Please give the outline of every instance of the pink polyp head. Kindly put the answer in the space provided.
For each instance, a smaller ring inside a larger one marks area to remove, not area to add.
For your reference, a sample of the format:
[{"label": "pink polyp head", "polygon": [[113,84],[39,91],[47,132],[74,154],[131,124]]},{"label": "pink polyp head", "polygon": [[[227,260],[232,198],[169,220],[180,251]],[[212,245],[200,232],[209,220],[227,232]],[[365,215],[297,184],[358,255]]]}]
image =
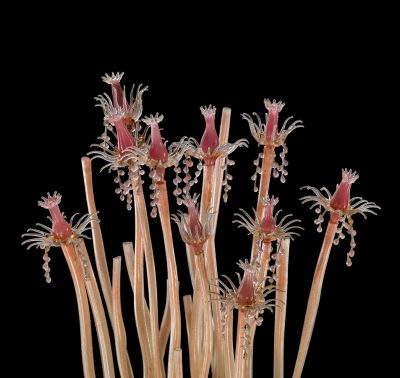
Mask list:
[{"label": "pink polyp head", "polygon": [[168,158],[168,153],[166,148],[162,140],[161,134],[159,128],[159,126],[157,122],[152,122],[151,125],[151,141],[150,148],[148,152],[148,159],[162,162],[163,163],[167,162]]},{"label": "pink polyp head", "polygon": [[107,74],[103,77],[102,78],[104,82],[111,85],[112,91],[113,103],[116,108],[119,107],[117,106],[122,107],[124,103],[124,92],[121,86],[120,82],[124,73],[118,73],[117,71],[117,74],[112,73],[111,77]]},{"label": "pink polyp head", "polygon": [[274,216],[274,208],[277,203],[278,203],[279,199],[277,198],[266,196],[266,197],[262,199],[262,203],[264,208],[263,212],[263,216],[260,223],[260,228],[263,233],[267,235],[270,234],[274,233],[276,230],[276,222]]},{"label": "pink polyp head", "polygon": [[168,161],[168,152],[162,140],[161,133],[160,134],[159,123],[163,120],[164,116],[157,113],[155,115],[151,115],[148,117],[143,118],[143,122],[151,128],[151,138],[150,147],[148,151],[148,159],[164,163]]},{"label": "pink polyp head", "polygon": [[342,181],[338,186],[331,200],[330,205],[333,209],[338,210],[346,210],[349,206],[350,196],[350,192],[351,186],[358,178],[357,172],[352,172],[351,170],[343,169],[342,172]]},{"label": "pink polyp head", "polygon": [[212,154],[219,145],[219,139],[216,131],[215,124],[215,118],[216,108],[209,105],[209,107],[202,107],[200,108],[205,120],[206,125],[205,130],[202,137],[200,142],[200,146],[202,150],[205,154]]},{"label": "pink polyp head", "polygon": [[124,94],[121,86],[119,81],[114,81],[112,84],[112,94],[114,106],[118,106],[117,105],[121,107],[123,106],[123,102]]},{"label": "pink polyp head", "polygon": [[253,279],[253,272],[251,269],[247,269],[244,271],[244,275],[239,287],[237,291],[237,295],[236,300],[237,304],[241,306],[251,306],[255,301],[255,293]]},{"label": "pink polyp head", "polygon": [[48,197],[42,197],[42,201],[38,201],[38,205],[49,210],[52,221],[52,230],[54,238],[63,241],[67,239],[72,236],[72,230],[69,224],[64,218],[59,208],[59,204],[61,201],[61,195],[56,192],[55,191],[52,197],[48,192]]},{"label": "pink polyp head", "polygon": [[188,223],[191,233],[193,237],[201,236],[203,231],[203,227],[198,216],[195,203],[193,201],[189,202],[187,206],[188,208]]},{"label": "pink polyp head", "polygon": [[126,126],[126,123],[124,119],[120,118],[113,121],[113,125],[115,126],[117,133],[118,149],[121,153],[128,149],[128,148],[136,146],[136,142],[133,136]]},{"label": "pink polyp head", "polygon": [[164,180],[165,167],[159,165],[159,163],[166,163],[168,160],[168,152],[163,142],[158,124],[163,120],[163,115],[159,115],[158,112],[155,116],[151,115],[143,119],[143,122],[150,126],[151,130],[151,138],[150,147],[148,151],[148,160],[157,162],[155,172],[154,179],[159,182]]},{"label": "pink polyp head", "polygon": [[278,124],[279,112],[281,111],[285,104],[280,101],[276,102],[274,99],[272,102],[268,99],[265,99],[264,102],[266,108],[267,108],[268,112],[266,125],[265,132],[266,144],[273,144],[278,134]]}]

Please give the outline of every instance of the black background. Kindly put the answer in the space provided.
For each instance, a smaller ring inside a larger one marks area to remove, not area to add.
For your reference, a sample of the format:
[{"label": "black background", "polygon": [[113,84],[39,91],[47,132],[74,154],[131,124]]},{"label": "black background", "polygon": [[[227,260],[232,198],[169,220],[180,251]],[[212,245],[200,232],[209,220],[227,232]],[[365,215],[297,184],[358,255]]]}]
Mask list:
[{"label": "black background", "polygon": [[[11,228],[2,236],[8,241],[3,262],[6,279],[4,290],[8,305],[4,310],[12,319],[3,324],[4,333],[12,332],[6,347],[14,376],[23,376],[27,366],[31,375],[45,377],[80,377],[81,371],[78,318],[73,288],[63,256],[57,249],[51,252],[52,284],[46,284],[43,277],[41,252],[20,247],[20,234],[37,222],[45,222],[46,212],[36,206],[36,201],[48,191],[57,190],[63,194],[62,209],[69,217],[75,212],[86,213],[80,162],[102,131],[102,113],[94,104],[93,96],[110,89],[100,78],[104,73],[125,71],[123,82],[128,88],[133,82],[149,85],[150,89],[144,96],[144,115],[159,112],[164,114],[163,135],[172,142],[185,135],[201,138],[204,123],[198,107],[211,103],[218,107],[217,122],[224,106],[232,107],[231,141],[243,137],[249,139],[251,148],[237,150],[232,156],[236,163],[232,170],[234,180],[229,202],[221,207],[217,240],[219,272],[234,277],[236,260],[249,257],[250,237],[230,223],[239,206],[250,210],[256,200],[250,179],[256,154],[256,144],[240,114],[253,112],[264,113],[263,98],[268,97],[286,102],[280,120],[292,115],[307,126],[288,137],[289,176],[284,186],[274,179],[270,192],[280,197],[279,207],[301,219],[306,230],[291,246],[286,341],[286,376],[290,376],[294,366],[309,289],[322,238],[313,225],[314,214],[298,201],[302,185],[327,186],[332,192],[341,178],[340,168],[351,168],[359,171],[360,177],[351,192],[383,206],[378,216],[356,217],[357,245],[352,268],[345,267],[348,239],[333,249],[325,279],[321,303],[303,377],[343,377],[362,376],[375,370],[379,376],[386,376],[392,359],[386,337],[393,340],[395,329],[389,327],[393,312],[392,292],[394,280],[390,270],[396,262],[396,228],[389,221],[389,210],[396,202],[389,192],[395,185],[390,175],[391,153],[389,146],[394,119],[390,118],[391,97],[385,89],[394,85],[388,67],[390,58],[383,42],[386,34],[367,21],[356,26],[345,17],[328,24],[323,18],[304,33],[296,33],[304,25],[296,23],[288,39],[279,34],[281,28],[270,30],[267,22],[244,24],[225,15],[230,27],[221,26],[220,18],[208,15],[195,27],[198,33],[188,33],[191,18],[175,20],[165,19],[163,25],[148,15],[145,23],[132,22],[125,31],[118,22],[113,26],[105,19],[104,30],[91,27],[88,33],[77,33],[72,17],[65,25],[59,25],[57,19],[33,22],[10,45],[10,60],[17,72],[7,77],[10,81],[3,90],[7,92],[11,110],[3,109],[11,152],[2,151],[7,168],[4,186],[9,192],[4,199],[5,217],[10,217]],[[99,174],[100,163],[94,163],[95,193],[109,261],[122,253],[121,242],[133,239],[134,219],[114,193],[113,177],[106,173]],[[273,315],[266,313],[256,336],[255,377],[272,376]],[[134,370],[140,367],[129,282],[124,267],[122,279],[124,315]],[[183,246],[176,232],[176,250],[182,295],[190,293]],[[156,249],[157,272],[162,303],[166,276],[162,246]],[[153,232],[159,232],[157,220],[152,222]]]}]

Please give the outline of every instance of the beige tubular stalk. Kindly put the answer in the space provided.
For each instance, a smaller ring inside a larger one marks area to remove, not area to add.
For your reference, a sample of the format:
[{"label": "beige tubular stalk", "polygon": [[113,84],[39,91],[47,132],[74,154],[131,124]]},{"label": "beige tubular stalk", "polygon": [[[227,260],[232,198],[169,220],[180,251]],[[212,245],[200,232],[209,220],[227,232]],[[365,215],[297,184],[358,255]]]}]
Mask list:
[{"label": "beige tubular stalk", "polygon": [[[113,321],[112,304],[112,292],[109,271],[107,265],[106,257],[100,224],[97,215],[97,211],[94,196],[91,163],[90,158],[86,157],[82,157],[81,159],[87,205],[89,214],[94,214],[91,221],[92,237],[93,247],[95,258],[95,262],[102,292],[110,319],[112,325],[114,325]],[[129,358],[128,359],[129,369],[132,370]]]},{"label": "beige tubular stalk", "polygon": [[[213,258],[209,255],[208,251],[213,252],[206,246],[209,246],[207,241],[203,247],[204,253],[195,257],[196,274],[193,298],[192,325],[191,329],[193,338],[205,337],[209,343],[209,348],[206,348],[206,354],[203,356],[205,344],[203,343],[199,344],[197,340],[193,340],[191,353],[193,353],[192,363],[195,363],[195,369],[199,375],[204,376],[209,374],[205,372],[205,364],[211,362],[211,355],[214,349],[215,344],[213,342],[211,313],[205,310],[204,298],[208,298],[207,292],[209,292],[209,280],[213,280],[210,271],[212,271]],[[214,165],[205,165],[203,168],[203,177],[200,210],[200,223],[204,225],[206,222],[206,217],[207,209],[210,208],[213,182]],[[202,367],[201,374],[199,365],[195,362],[201,362]],[[215,325],[215,314],[214,316],[214,327]],[[194,254],[193,250],[189,251]]]},{"label": "beige tubular stalk", "polygon": [[280,249],[277,253],[276,262],[277,269],[276,295],[275,317],[274,340],[274,378],[284,378],[284,340],[286,316],[287,302],[288,276],[289,250],[290,244],[290,238],[285,238],[280,245]]},{"label": "beige tubular stalk", "polygon": [[74,249],[71,245],[62,244],[61,247],[69,268],[74,286],[77,300],[80,327],[81,347],[82,358],[84,377],[87,378],[91,378],[95,377],[91,327],[89,304],[85,287],[82,268]]},{"label": "beige tubular stalk", "polygon": [[107,321],[99,289],[97,283],[84,242],[82,239],[79,244],[74,245],[75,252],[79,258],[82,266],[85,284],[96,328],[102,362],[103,374],[107,377],[114,377],[115,375],[112,350],[110,338]]},{"label": "beige tubular stalk", "polygon": [[170,299],[168,289],[168,281],[167,279],[166,288],[167,288],[166,293],[166,299],[164,311],[160,329],[160,341],[161,357],[164,358],[166,348],[171,328],[171,318]]},{"label": "beige tubular stalk", "polygon": [[137,252],[135,253],[132,243],[128,242],[123,243],[123,249],[129,277],[134,296],[134,310],[136,327],[142,354],[143,366],[143,376],[147,378],[152,378],[153,372],[151,350],[150,314],[146,304],[144,294],[143,271],[143,251],[140,226],[137,230],[135,239]]},{"label": "beige tubular stalk", "polygon": [[[262,164],[262,169],[260,181],[260,185],[258,193],[257,207],[256,208],[257,215],[261,220],[263,213],[263,209],[262,198],[268,195],[272,169],[273,164],[275,156],[275,149],[273,145],[265,144],[263,151],[264,156]],[[251,254],[251,258],[252,260],[257,252],[257,239],[254,235],[253,240]]]},{"label": "beige tubular stalk", "polygon": [[94,196],[92,174],[90,157],[82,157],[81,161],[83,173],[86,198],[87,205],[89,214],[93,214],[93,217],[91,221],[92,237],[96,267],[102,291],[110,319],[112,319],[111,282],[108,269],[100,224],[97,215],[97,211]]},{"label": "beige tubular stalk", "polygon": [[182,367],[174,365],[180,359],[174,358],[175,352],[173,351],[180,349],[181,339],[181,322],[179,296],[179,284],[173,243],[167,190],[165,181],[157,184],[159,191],[159,200],[157,204],[161,223],[165,247],[167,264],[168,280],[169,287],[168,290],[170,298],[171,314],[171,332],[168,363],[168,377],[179,378],[179,372],[182,372]]},{"label": "beige tubular stalk", "polygon": [[184,309],[185,315],[185,321],[187,334],[188,340],[191,340],[190,327],[192,312],[191,314],[192,308],[192,297],[189,295],[185,295],[183,298]]},{"label": "beige tubular stalk", "polygon": [[151,341],[153,362],[152,367],[154,371],[154,377],[164,377],[161,355],[159,334],[158,311],[157,286],[156,274],[152,244],[148,219],[142,185],[136,182],[132,182],[135,187],[134,193],[135,215],[135,228],[141,228],[141,236],[145,253],[147,278],[149,298]]},{"label": "beige tubular stalk", "polygon": [[201,337],[204,330],[203,327],[199,327],[199,324],[201,324],[202,316],[202,305],[203,301],[201,293],[200,283],[200,279],[199,275],[196,275],[195,287],[193,294],[193,301],[190,310],[190,321],[188,334],[189,342],[189,348],[190,366],[191,376],[198,377],[199,375],[199,366],[201,358]]},{"label": "beige tubular stalk", "polygon": [[203,317],[202,322],[203,323],[197,324],[197,327],[202,326],[203,328],[202,336],[203,340],[202,342],[201,367],[199,373],[199,377],[208,378],[210,365],[211,363],[213,348],[212,317],[211,315],[209,287],[204,258],[204,254],[195,255],[195,260],[201,288],[201,294],[202,300],[198,302],[199,308],[194,310],[201,312]]},{"label": "beige tubular stalk", "polygon": [[[214,214],[212,221],[212,235],[206,243],[206,264],[208,271],[208,276],[211,282],[218,285],[218,276],[215,246],[215,236],[218,218],[222,186],[223,175],[222,166],[225,162],[226,158],[218,158],[215,163],[214,172],[212,180],[211,195],[211,199],[210,206]],[[219,303],[212,294],[212,307],[214,318],[214,327],[215,359],[215,369],[214,373],[216,377],[223,377],[227,351],[225,350],[222,336],[221,317],[219,306]],[[228,142],[229,132],[230,127],[231,109],[224,106],[222,113],[219,138],[219,144],[224,144]]]},{"label": "beige tubular stalk", "polygon": [[332,246],[336,231],[338,226],[337,222],[329,221],[316,267],[309,296],[303,328],[301,339],[296,362],[294,371],[293,378],[300,378],[303,370],[310,342],[319,305],[324,277]]},{"label": "beige tubular stalk", "polygon": [[234,347],[233,336],[233,311],[230,311],[227,317],[226,321],[225,330],[223,338],[225,353],[225,357],[224,361],[225,365],[224,368],[225,373],[225,377],[233,377],[235,369],[235,363],[233,345]]},{"label": "beige tubular stalk", "polygon": [[246,312],[243,310],[238,310],[237,333],[236,337],[235,360],[235,378],[243,378],[248,375],[248,371],[246,368],[245,370],[246,360],[248,364],[248,355],[246,358],[244,355],[243,345],[243,341],[245,338],[245,320]]},{"label": "beige tubular stalk", "polygon": [[117,359],[121,378],[130,378],[134,376],[130,368],[128,361],[127,346],[127,341],[124,323],[123,321],[121,305],[120,280],[121,276],[121,257],[117,257],[113,259],[112,288],[113,310],[114,318],[113,319],[115,340]]}]

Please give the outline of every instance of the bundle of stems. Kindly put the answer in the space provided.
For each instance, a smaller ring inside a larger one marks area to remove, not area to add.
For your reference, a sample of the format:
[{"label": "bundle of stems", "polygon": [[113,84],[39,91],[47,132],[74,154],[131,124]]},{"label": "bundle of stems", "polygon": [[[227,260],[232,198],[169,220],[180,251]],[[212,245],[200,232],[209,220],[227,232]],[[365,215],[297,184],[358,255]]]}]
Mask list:
[{"label": "bundle of stems", "polygon": [[[232,109],[223,107],[219,135],[214,130],[215,107],[201,108],[206,121],[206,130],[200,144],[188,138],[167,152],[160,136],[158,126],[163,117],[157,115],[143,120],[151,131],[151,143],[138,136],[139,127],[128,128],[123,122],[129,114],[131,123],[138,125],[141,109],[141,95],[145,89],[138,88],[137,94],[128,101],[119,84],[122,74],[112,75],[104,80],[112,85],[113,98],[100,97],[101,104],[118,140],[118,146],[114,148],[105,133],[102,137],[105,152],[98,153],[118,175],[116,181],[120,186],[121,199],[128,198],[128,209],[133,205],[135,228],[132,242],[124,242],[122,247],[124,259],[120,256],[113,258],[112,270],[108,266],[95,200],[90,157],[81,158],[88,213],[73,227],[57,209],[61,196],[55,194],[38,203],[51,212],[52,228],[42,225],[44,230],[29,229],[24,242],[45,249],[44,265],[46,280],[50,281],[48,252],[51,246],[61,246],[70,271],[75,290],[79,313],[83,373],[86,378],[95,377],[95,360],[93,351],[91,318],[93,318],[100,352],[103,376],[133,377],[136,370],[129,357],[125,327],[121,304],[121,266],[125,262],[133,294],[135,323],[142,356],[143,376],[148,378],[183,377],[182,357],[188,355],[191,377],[198,377],[237,378],[253,376],[254,340],[265,309],[275,310],[273,378],[284,378],[285,329],[288,283],[289,247],[295,233],[297,219],[287,221],[288,214],[279,221],[273,209],[279,200],[270,194],[271,175],[285,181],[287,161],[285,139],[292,130],[302,126],[298,120],[278,131],[278,115],[284,104],[265,100],[268,112],[265,124],[258,117],[258,125],[246,113],[242,117],[249,122],[250,130],[261,148],[254,163],[257,171],[252,178],[258,195],[253,217],[242,209],[235,221],[252,235],[251,251],[244,262],[238,264],[244,271],[237,287],[230,278],[219,274],[217,267],[216,237],[221,195],[226,202],[231,176],[226,169],[234,163],[227,155],[248,142],[228,143]],[[354,253],[354,230],[352,216],[358,212],[364,215],[379,207],[359,198],[349,199],[350,186],[357,178],[356,174],[345,169],[342,182],[332,196],[325,188],[326,198],[317,189],[309,187],[315,195],[303,197],[304,202],[312,201],[318,215],[316,223],[320,232],[325,211],[331,214],[311,288],[298,355],[293,377],[301,377],[321,295],[322,285],[331,247],[344,237],[343,229],[347,230],[351,239],[351,249],[347,257],[349,266]],[[168,277],[165,304],[160,322],[157,274],[152,241],[160,235],[152,235],[145,198],[141,166],[143,157],[151,169],[152,187],[151,217],[158,213],[162,231]],[[181,309],[175,247],[177,240],[171,225],[171,218],[177,222],[186,250],[193,294],[183,296]],[[180,204],[184,203],[188,209],[188,214],[171,215],[167,181],[164,177],[164,169],[173,166],[176,173],[174,194]],[[177,197],[183,191],[178,188],[180,169],[177,164],[184,155],[185,186],[182,198]],[[90,223],[94,265],[82,237]],[[203,179],[199,205],[195,207],[198,196],[190,195],[190,188],[198,179]],[[194,180],[190,177],[191,156],[200,160]],[[188,351],[183,351],[181,343],[182,327],[187,331]],[[128,168],[128,180],[122,184],[120,167]],[[282,164],[278,165],[276,149],[282,147]],[[177,157],[171,164],[168,155]],[[116,113],[125,117],[115,120]],[[237,310],[237,320],[232,314]]]}]

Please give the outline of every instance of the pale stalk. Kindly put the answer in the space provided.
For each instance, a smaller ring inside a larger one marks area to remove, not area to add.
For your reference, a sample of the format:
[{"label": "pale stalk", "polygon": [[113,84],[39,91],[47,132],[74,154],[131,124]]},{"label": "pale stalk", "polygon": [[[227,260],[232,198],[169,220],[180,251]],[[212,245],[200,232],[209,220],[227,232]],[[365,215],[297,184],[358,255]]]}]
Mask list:
[{"label": "pale stalk", "polygon": [[243,348],[242,349],[243,340],[245,337],[244,331],[245,319],[245,315],[246,317],[245,311],[239,310],[238,309],[237,332],[236,337],[235,360],[235,378],[244,378],[245,360],[249,357],[245,358]]},{"label": "pale stalk", "polygon": [[175,371],[176,377],[181,377],[183,376],[182,363],[182,349],[180,348],[176,348],[174,351],[174,366],[176,366]]},{"label": "pale stalk", "polygon": [[80,333],[81,347],[83,371],[85,378],[95,378],[95,373],[92,342],[91,323],[89,305],[86,291],[84,281],[82,268],[74,249],[62,242],[61,246],[63,253],[68,265],[72,279],[75,291],[77,301],[80,327]]},{"label": "pale stalk", "polygon": [[[208,276],[211,282],[215,283],[218,292],[218,274],[216,258],[215,237],[219,211],[223,176],[222,166],[227,159],[219,157],[215,163],[212,181],[211,196],[210,206],[214,214],[212,218],[212,234],[205,245],[206,260],[206,264],[208,271]],[[224,376],[225,356],[227,352],[224,347],[222,335],[220,304],[213,294],[212,297],[212,307],[214,318],[214,344],[215,348],[214,363],[214,376],[217,378]],[[219,144],[224,144],[228,142],[231,113],[231,108],[224,107],[222,111],[219,139]]]},{"label": "pale stalk", "polygon": [[90,157],[82,157],[81,159],[85,190],[88,213],[92,215],[91,223],[93,247],[96,267],[99,278],[100,284],[110,319],[112,318],[111,282],[107,265],[105,251],[99,219],[98,219],[96,206],[94,196],[91,163]]},{"label": "pale stalk", "polygon": [[252,327],[251,332],[251,341],[249,349],[249,355],[247,364],[248,370],[248,375],[249,377],[253,377],[253,370],[254,352],[254,338],[256,329]]},{"label": "pale stalk", "polygon": [[337,222],[329,221],[320,253],[319,258],[317,263],[309,296],[303,328],[296,362],[293,375],[293,378],[300,378],[303,370],[310,342],[319,305],[324,277],[331,249],[335,235],[338,226]]},{"label": "pale stalk", "polygon": [[289,252],[290,242],[290,238],[285,238],[280,245],[280,249],[277,253],[276,265],[277,269],[276,273],[277,277],[276,288],[275,320],[274,333],[274,378],[284,378],[284,340],[286,316],[287,302],[288,276]]},{"label": "pale stalk", "polygon": [[[203,256],[201,257],[202,261],[201,268],[199,265],[198,256],[195,257],[195,264],[197,269],[195,271],[195,285],[193,289],[193,308],[196,314],[193,320],[192,325],[193,334],[195,345],[198,345],[194,352],[194,360],[199,361],[203,364],[206,361],[198,356],[202,353],[201,347],[203,343],[199,343],[199,338],[205,338],[209,339],[210,347],[212,351],[214,340],[206,335],[212,334],[212,321],[208,321],[204,325],[204,317],[199,315],[199,312],[203,310],[202,300],[196,300],[203,295],[205,295],[210,277],[210,271],[209,264],[212,263],[212,259],[207,254],[207,241],[204,245],[205,248]],[[200,211],[200,222],[204,225],[206,221],[207,210],[211,205],[212,184],[214,169],[214,165],[204,165],[203,170],[203,178],[201,194]],[[194,252],[192,248],[187,246],[187,250],[189,254],[194,255]],[[201,375],[200,370],[196,374]],[[199,295],[200,289],[203,294]],[[194,366],[197,366],[196,361]],[[201,315],[204,315],[203,311]]]},{"label": "pale stalk", "polygon": [[[191,330],[190,330],[192,322],[192,306],[193,308],[192,297],[189,295],[185,295],[183,298],[183,305],[185,312],[186,331],[188,340],[189,348],[189,355],[190,371],[192,372],[194,368],[193,363],[193,359],[192,338],[193,336]],[[193,376],[195,375],[190,375]]]},{"label": "pale stalk", "polygon": [[[257,201],[256,212],[258,219],[262,219],[263,213],[263,208],[261,199],[267,195],[268,195],[272,169],[275,156],[275,149],[273,145],[264,145],[263,152],[263,156],[260,181],[258,191],[258,197]],[[270,256],[270,243],[263,243],[263,248],[261,266],[259,272],[259,280],[264,278],[268,271]],[[251,328],[250,348],[249,359],[248,363],[250,376],[252,376],[253,363],[254,339],[256,330],[256,326],[254,324]],[[255,234],[252,241],[251,261],[254,259],[258,249],[257,243],[259,242],[257,237]]]},{"label": "pale stalk", "polygon": [[144,198],[142,185],[137,181],[133,181],[134,191],[135,215],[135,228],[141,227],[143,243],[145,253],[147,278],[150,310],[151,347],[152,352],[154,377],[164,377],[164,366],[162,362],[159,338],[158,310],[157,293],[157,285],[156,274],[152,244],[146,206]]},{"label": "pale stalk", "polygon": [[[258,282],[265,281],[266,276],[268,272],[269,267],[271,243],[270,241],[263,241],[260,253],[261,253],[260,267],[258,273]],[[257,328],[256,324],[252,324],[250,332],[250,341],[247,364],[248,368],[248,372],[249,376],[252,376],[253,367],[254,351],[254,341],[255,335]]]},{"label": "pale stalk", "polygon": [[[123,242],[123,248],[126,265],[127,270],[130,283],[133,293],[137,292],[142,294],[142,298],[144,298],[143,276],[143,264],[140,273],[139,283],[140,290],[135,288],[135,281],[136,277],[135,272],[135,257],[134,248],[132,242]],[[145,321],[143,325],[147,334],[150,334],[150,313],[147,305],[146,298],[143,301],[143,307],[144,311],[143,312]],[[141,259],[142,265],[143,263],[143,254]]]},{"label": "pale stalk", "polygon": [[193,290],[195,286],[195,263],[193,254],[191,251],[191,250],[187,244],[186,246],[186,253],[187,257],[188,265],[189,272],[192,285]]},{"label": "pale stalk", "polygon": [[[256,211],[258,218],[261,219],[263,214],[263,207],[261,199],[267,195],[268,195],[271,176],[272,168],[274,160],[275,154],[275,147],[272,145],[265,145],[263,149],[263,153],[264,155],[262,165],[262,169],[259,187],[258,192],[258,197]],[[252,245],[251,256],[252,260],[257,252],[257,239],[254,235]]]},{"label": "pale stalk", "polygon": [[74,250],[78,257],[80,256],[81,263],[84,274],[84,280],[96,328],[102,364],[103,375],[110,378],[114,378],[115,374],[112,350],[110,338],[107,321],[100,293],[94,273],[86,248],[84,241],[81,239],[79,244],[73,245]]},{"label": "pale stalk", "polygon": [[271,243],[270,241],[264,241],[262,244],[261,257],[260,266],[258,276],[258,280],[259,282],[264,281],[268,272],[269,266],[270,257]]},{"label": "pale stalk", "polygon": [[224,361],[225,365],[224,370],[225,368],[225,377],[229,378],[234,376],[233,375],[235,364],[234,358],[233,341],[233,311],[230,311],[226,319],[225,331],[224,334],[223,339],[225,351],[225,357]]},{"label": "pale stalk", "polygon": [[203,334],[201,360],[202,358],[200,373],[199,377],[207,378],[209,374],[209,371],[212,358],[213,346],[212,321],[211,311],[209,297],[210,299],[208,279],[205,264],[204,255],[200,254],[195,256],[195,260],[198,273],[199,273],[203,299],[201,307],[197,310],[203,312],[204,320],[201,324],[204,330]]},{"label": "pale stalk", "polygon": [[[200,208],[200,223],[205,225],[207,209],[211,207],[211,200],[213,187],[214,165],[204,165],[203,170],[202,188]],[[204,278],[204,272],[196,271],[198,274],[195,275],[198,279],[200,275],[200,284],[204,293],[206,282],[207,282],[214,281],[216,276],[211,272],[215,270],[212,265],[215,260],[210,254],[212,254],[211,245],[207,240],[204,246],[204,256],[202,256],[204,269],[206,274]],[[200,320],[205,319],[197,314],[196,317],[196,326],[195,330],[198,337],[203,336],[208,333],[206,326],[211,326],[211,323],[207,324],[202,324]],[[203,311],[201,304],[201,302],[194,300],[193,304],[199,304],[200,308],[194,308],[195,312]],[[198,360],[199,358],[199,353],[194,351],[195,355],[193,359]],[[210,344],[215,346],[217,344],[213,344],[214,340],[209,340]],[[216,377],[218,376],[213,366],[213,372]],[[199,331],[204,331],[202,336]],[[198,265],[197,258],[196,260],[196,266]],[[216,315],[214,313],[214,321]],[[196,281],[195,285],[199,283]],[[204,360],[200,359],[203,363]],[[205,277],[206,281],[203,281]],[[198,291],[198,288],[194,289]]]},{"label": "pale stalk", "polygon": [[[214,174],[212,184],[212,191],[211,206],[214,213],[215,213],[212,219],[213,228],[213,232],[214,238],[217,224],[220,202],[222,185],[223,175],[222,166],[225,162],[226,158],[221,158],[221,157],[216,160],[214,168]],[[228,142],[231,114],[231,108],[224,107],[222,111],[222,115],[220,127],[219,142],[220,144],[224,144]],[[215,261],[215,250],[212,257]]]},{"label": "pale stalk", "polygon": [[[213,189],[214,165],[205,165],[203,168],[203,176],[200,209],[199,213],[200,219],[201,224],[205,225],[206,219],[207,209],[210,208],[213,213],[213,218],[217,215],[214,210],[211,206],[211,202],[212,194]],[[217,276],[213,276],[211,272],[215,270],[213,266],[216,259],[212,256],[212,252],[208,241],[212,238],[210,237],[204,246],[205,261],[207,273],[209,280],[216,280]],[[190,248],[188,253],[193,252]]]},{"label": "pale stalk", "polygon": [[249,378],[253,376],[250,376],[250,368],[249,366],[250,360],[249,358],[245,358],[243,362],[243,369],[242,378]]},{"label": "pale stalk", "polygon": [[[223,345],[221,341],[221,317],[219,307],[219,303],[216,298],[212,298],[216,295],[211,294],[212,309],[214,321],[214,338],[210,341],[213,343],[214,357],[212,363],[212,368],[213,376],[217,378],[223,377]],[[206,212],[207,208],[211,208],[211,211],[214,213],[213,218],[218,215],[218,210],[214,209],[211,204],[211,200],[215,183],[214,172],[222,172],[221,166],[218,167],[219,171],[216,171],[214,165],[209,166],[205,165],[203,169],[203,185],[201,193],[200,216],[200,222],[204,225],[206,217]],[[209,282],[215,283],[217,291],[218,289],[218,278],[216,257],[215,252],[214,237],[212,234],[204,244],[205,265]],[[220,201],[221,191],[216,202],[219,204]],[[225,159],[220,157],[217,161],[222,161]],[[215,221],[212,227],[212,231],[216,223]],[[201,328],[206,332],[208,331],[204,328]],[[210,221],[213,222],[214,218]]]},{"label": "pale stalk", "polygon": [[133,372],[130,371],[130,366],[128,362],[127,345],[127,341],[125,328],[122,315],[120,286],[121,270],[121,258],[120,256],[113,259],[112,283],[113,315],[114,333],[118,366],[121,378],[129,378],[133,377]]},{"label": "pale stalk", "polygon": [[169,304],[170,299],[168,289],[168,281],[167,279],[167,283],[166,288],[167,286],[166,295],[166,299],[164,311],[160,329],[160,341],[161,357],[163,358],[165,354],[165,351],[168,340],[170,334],[171,324],[171,319],[170,302]]},{"label": "pale stalk", "polygon": [[150,317],[148,309],[146,304],[144,295],[143,270],[143,248],[142,244],[141,231],[140,227],[136,227],[135,244],[136,254],[131,242],[127,242],[123,243],[123,249],[129,277],[134,295],[134,307],[135,321],[137,332],[142,354],[143,366],[143,376],[147,378],[152,378],[153,373],[151,352],[150,348],[151,344]]},{"label": "pale stalk", "polygon": [[200,216],[200,223],[204,224],[206,217],[206,210],[210,207],[212,190],[212,184],[214,168],[214,165],[204,165],[203,169],[202,190],[201,195],[200,212],[199,210]]},{"label": "pale stalk", "polygon": [[[143,251],[141,256],[142,268],[140,271],[140,264],[138,267],[140,273],[138,277],[136,275],[136,264],[135,253],[132,242],[126,242],[121,244],[124,252],[125,261],[129,279],[133,293],[143,298],[143,317],[144,321],[143,325],[145,328],[145,332],[147,332],[145,339],[149,338],[150,341],[150,312],[145,298],[144,297],[143,270]],[[136,248],[141,244],[141,236],[137,235],[137,239]],[[136,279],[138,280],[136,284]],[[149,341],[146,342],[149,343]]]},{"label": "pale stalk", "polygon": [[190,340],[191,336],[190,331],[191,315],[192,309],[192,299],[190,295],[185,295],[183,298],[184,310],[185,314],[185,318],[186,328],[188,340]]},{"label": "pale stalk", "polygon": [[171,331],[168,361],[168,377],[172,378],[179,377],[179,371],[183,371],[181,367],[175,366],[174,351],[176,349],[180,349],[181,339],[181,321],[180,314],[179,291],[179,283],[172,236],[172,232],[170,220],[170,215],[167,190],[165,181],[157,184],[157,187],[159,191],[159,196],[157,205],[159,212],[163,235],[166,253],[167,267],[170,300],[171,312]]},{"label": "pale stalk", "polygon": [[198,377],[200,373],[199,371],[200,369],[199,365],[201,360],[201,350],[202,342],[201,344],[202,333],[204,332],[203,328],[199,326],[202,319],[201,315],[203,315],[201,311],[203,302],[203,297],[201,291],[201,279],[199,274],[196,274],[195,283],[195,287],[193,293],[193,301],[191,305],[190,312],[190,322],[188,335],[189,345],[190,369],[192,377]]},{"label": "pale stalk", "polygon": [[[92,178],[91,161],[89,157],[82,157],[81,159],[85,190],[88,213],[93,215],[91,221],[92,237],[92,241],[95,259],[96,268],[99,278],[101,288],[110,320],[113,326],[112,299],[111,300],[112,292],[110,277],[106,259],[105,251],[99,219],[98,219],[96,206],[94,196],[93,182]],[[130,360],[128,359],[129,370],[132,371],[132,368],[130,364]]]},{"label": "pale stalk", "polygon": [[209,293],[210,295],[207,273],[206,269],[205,262],[204,254],[200,253],[202,254],[195,255],[195,261],[198,274],[199,274],[201,290],[203,297],[203,306],[207,304],[209,304]]}]

